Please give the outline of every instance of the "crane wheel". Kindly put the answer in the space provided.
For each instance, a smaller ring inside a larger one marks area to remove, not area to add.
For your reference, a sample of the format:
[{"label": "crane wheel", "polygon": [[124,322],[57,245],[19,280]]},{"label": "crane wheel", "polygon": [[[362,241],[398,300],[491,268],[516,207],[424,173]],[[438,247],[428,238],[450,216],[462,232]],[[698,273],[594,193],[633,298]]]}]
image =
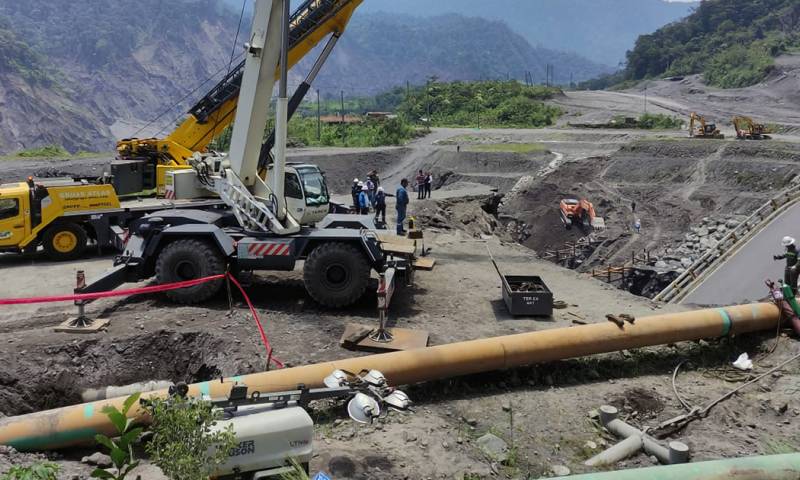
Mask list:
[{"label": "crane wheel", "polygon": [[[159,284],[171,283],[201,278],[225,273],[225,261],[219,250],[206,242],[192,239],[176,240],[169,244],[159,253],[156,265],[156,277]],[[223,280],[217,280],[166,292],[166,297],[177,303],[184,304],[197,304],[209,299],[218,293],[223,284]]]},{"label": "crane wheel", "polygon": [[303,276],[306,289],[312,298],[320,304],[327,307],[338,308],[350,305],[357,301],[365,292],[370,276],[370,267],[363,253],[353,246],[345,243],[330,242],[322,244],[315,248],[308,256],[305,262]]},{"label": "crane wheel", "polygon": [[43,246],[46,254],[50,259],[58,261],[73,260],[79,257],[84,251],[87,245],[88,237],[86,232],[80,225],[70,222],[65,222],[54,225],[47,230],[43,238]]}]

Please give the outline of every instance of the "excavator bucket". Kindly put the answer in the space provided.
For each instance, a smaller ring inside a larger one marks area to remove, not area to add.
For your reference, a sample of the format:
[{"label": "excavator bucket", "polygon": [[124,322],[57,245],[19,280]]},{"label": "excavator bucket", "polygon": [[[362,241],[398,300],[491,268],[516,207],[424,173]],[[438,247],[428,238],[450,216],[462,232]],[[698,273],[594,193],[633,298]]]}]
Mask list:
[{"label": "excavator bucket", "polygon": [[606,229],[606,226],[605,221],[603,217],[597,217],[597,216],[592,219],[591,224],[592,228],[597,231],[601,231]]}]

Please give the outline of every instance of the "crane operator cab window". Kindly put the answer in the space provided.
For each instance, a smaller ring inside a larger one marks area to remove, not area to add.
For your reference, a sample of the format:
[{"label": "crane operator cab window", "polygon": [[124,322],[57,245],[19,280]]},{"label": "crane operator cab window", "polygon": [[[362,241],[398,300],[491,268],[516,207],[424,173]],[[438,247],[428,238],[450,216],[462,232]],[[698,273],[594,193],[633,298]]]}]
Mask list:
[{"label": "crane operator cab window", "polygon": [[293,173],[287,172],[285,178],[284,193],[286,197],[297,199],[303,199],[303,193],[300,182],[297,176]]},{"label": "crane operator cab window", "polygon": [[19,214],[19,200],[14,198],[5,198],[0,200],[0,220],[2,220],[17,217]]},{"label": "crane operator cab window", "polygon": [[311,206],[321,206],[329,203],[329,195],[324,177],[320,171],[314,168],[302,168],[297,170],[301,178],[303,188],[305,195],[306,205]]}]

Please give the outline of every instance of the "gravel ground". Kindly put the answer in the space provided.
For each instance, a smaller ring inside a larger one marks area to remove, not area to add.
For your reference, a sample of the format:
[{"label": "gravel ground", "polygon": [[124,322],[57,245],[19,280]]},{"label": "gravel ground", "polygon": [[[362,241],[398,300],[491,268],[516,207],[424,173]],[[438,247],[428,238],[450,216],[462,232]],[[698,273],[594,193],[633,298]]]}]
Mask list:
[{"label": "gravel ground", "polygon": [[[430,201],[412,201],[412,210],[426,226],[426,242],[438,264],[432,272],[419,272],[415,288],[399,292],[392,306],[392,321],[399,326],[427,330],[434,344],[573,325],[573,321],[605,322],[604,314],[625,312],[638,316],[684,310],[681,306],[656,304],[540,258],[535,253],[576,238],[557,223],[557,203],[563,195],[589,196],[610,225],[606,234],[616,245],[604,250],[604,262],[612,262],[638,248],[654,248],[682,235],[702,216],[716,212],[745,213],[781,186],[795,168],[796,148],[792,141],[750,144],[680,140],[684,133],[555,128],[538,130],[439,129],[401,149],[363,150],[350,157],[337,152],[323,160],[335,193],[346,196],[342,186],[371,168],[379,168],[389,189],[418,168],[437,169],[437,179],[448,177]],[[741,378],[728,365],[743,351],[752,355],[759,373],[798,352],[797,342],[773,332],[721,341],[688,342],[447,380],[407,388],[418,405],[414,413],[392,415],[372,426],[359,427],[345,420],[340,407],[317,408],[316,453],[311,468],[325,470],[338,478],[462,478],[469,472],[481,477],[522,478],[550,475],[557,465],[582,473],[586,458],[614,441],[589,418],[590,411],[607,402],[620,406],[626,419],[639,427],[650,426],[683,412],[669,382],[675,366],[684,361],[676,386],[690,403],[701,404],[732,388]],[[176,307],[153,295],[120,300],[100,300],[89,307],[90,313],[112,318],[107,332],[76,337],[54,333],[51,328],[74,311],[71,305],[7,308],[0,311],[0,361],[6,366],[0,376],[0,413],[12,415],[76,402],[80,389],[143,380],[161,379],[193,381],[263,369],[263,351],[245,306],[235,297],[232,315],[224,297],[201,307]],[[800,370],[795,364],[720,405],[710,416],[666,437],[689,443],[695,460],[797,450],[800,407],[796,399]],[[374,324],[376,299],[372,289],[353,307],[343,311],[322,310],[305,295],[299,272],[259,276],[249,289],[280,359],[298,365],[356,355],[338,347],[338,340],[347,322]],[[11,281],[0,285],[2,297],[70,291],[78,267],[94,274],[108,264],[108,259],[87,257],[73,263],[51,264],[37,257],[3,256],[0,264]],[[498,277],[486,254],[487,242],[504,273],[539,274],[566,308],[545,319],[510,317],[504,308]],[[16,180],[23,169],[53,168],[65,171],[98,168],[104,160],[0,162],[0,180]],[[492,462],[477,448],[477,439],[488,431],[503,439],[514,454],[504,465]],[[79,461],[93,449],[46,454],[63,467],[62,479],[89,475],[90,468]],[[493,152],[484,156],[469,153],[471,146],[496,143],[541,144],[544,148],[528,154]],[[524,246],[512,242],[506,224],[511,217],[523,219],[531,233]],[[631,199],[641,205],[644,227],[640,237],[629,233]],[[0,473],[10,464],[34,461],[41,457],[0,451]],[[315,162],[326,152],[314,148],[294,153],[295,158]],[[641,454],[617,465],[626,469],[653,463]],[[507,195],[501,205],[487,195],[492,189]],[[618,101],[616,94],[601,94],[604,105]]]}]

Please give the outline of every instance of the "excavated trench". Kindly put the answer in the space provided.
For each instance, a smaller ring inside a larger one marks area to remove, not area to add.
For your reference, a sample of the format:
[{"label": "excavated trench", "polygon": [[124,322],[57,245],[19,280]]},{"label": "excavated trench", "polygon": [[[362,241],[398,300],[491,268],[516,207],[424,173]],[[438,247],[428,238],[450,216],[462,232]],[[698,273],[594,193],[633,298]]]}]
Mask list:
[{"label": "excavated trench", "polygon": [[75,340],[71,343],[43,346],[34,350],[22,351],[13,356],[0,357],[5,367],[0,372],[0,413],[9,416],[22,414],[81,403],[81,392],[87,389],[126,385],[149,380],[161,380],[193,382],[209,380],[235,371],[247,373],[247,365],[229,365],[225,362],[226,340],[209,333],[159,331],[135,337]]}]

